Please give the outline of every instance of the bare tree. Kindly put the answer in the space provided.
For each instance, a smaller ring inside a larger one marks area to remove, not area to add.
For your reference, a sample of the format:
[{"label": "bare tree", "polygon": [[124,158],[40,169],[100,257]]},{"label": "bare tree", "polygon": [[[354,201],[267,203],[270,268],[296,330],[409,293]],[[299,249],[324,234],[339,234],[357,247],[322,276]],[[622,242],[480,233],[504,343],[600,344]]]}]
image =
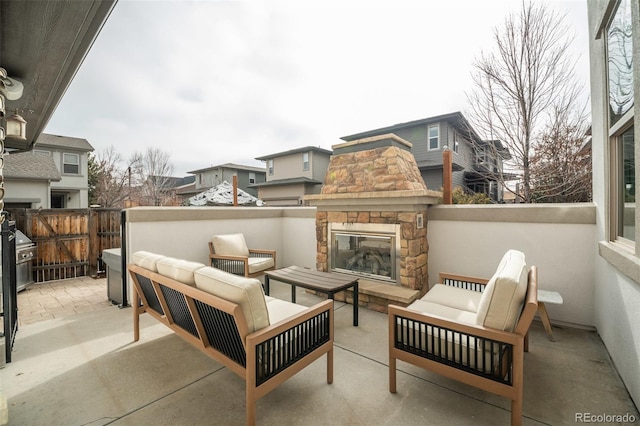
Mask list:
[{"label": "bare tree", "polygon": [[122,156],[115,150],[114,146],[110,146],[91,158],[92,165],[92,179],[93,184],[92,193],[92,203],[98,204],[103,207],[125,207],[125,201],[130,197],[130,173],[129,172],[131,164],[123,165]]},{"label": "bare tree", "polygon": [[174,166],[170,161],[170,154],[156,147],[152,147],[147,149],[144,153],[134,153],[131,160],[132,168],[132,172],[136,184],[139,204],[159,206],[174,204],[174,199],[170,184],[174,170]]},{"label": "bare tree", "polygon": [[536,147],[530,164],[532,181],[532,199],[538,202],[554,202],[559,203],[592,201],[592,174],[590,146],[585,143],[585,135],[588,131],[583,115],[575,115],[566,110],[561,110],[555,112],[554,119],[547,127],[543,133],[542,139]]},{"label": "bare tree", "polygon": [[[554,127],[549,125],[580,104],[583,87],[575,81],[574,72],[576,60],[569,55],[569,47],[573,40],[564,18],[542,5],[523,2],[521,13],[507,17],[503,27],[494,31],[496,52],[482,53],[474,63],[473,79],[475,87],[472,93],[467,95],[471,110],[467,115],[476,131],[486,140],[499,140],[507,147],[511,156],[510,165],[513,170],[506,166],[505,171],[520,173],[521,184],[520,191],[525,202],[532,202],[532,171],[531,164],[536,146],[542,143],[559,143],[563,141],[550,139],[551,135],[545,135],[545,131]],[[500,173],[499,179],[504,184],[508,174]]]}]

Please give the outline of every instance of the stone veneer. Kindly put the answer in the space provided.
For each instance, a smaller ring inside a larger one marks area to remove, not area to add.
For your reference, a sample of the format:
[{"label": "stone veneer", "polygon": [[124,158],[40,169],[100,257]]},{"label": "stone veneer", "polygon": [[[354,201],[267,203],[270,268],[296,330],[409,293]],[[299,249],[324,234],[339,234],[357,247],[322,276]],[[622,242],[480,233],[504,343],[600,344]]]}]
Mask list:
[{"label": "stone veneer", "polygon": [[[428,288],[427,206],[435,203],[440,193],[427,190],[410,148],[411,144],[395,135],[389,134],[336,145],[325,178],[324,185],[320,194],[307,196],[307,200],[318,209],[316,216],[316,232],[317,244],[316,269],[322,271],[329,271],[328,246],[329,242],[328,223],[395,224],[400,225],[400,267],[397,286],[361,277],[359,301],[362,306],[385,313],[389,303],[405,305],[424,294]],[[336,300],[352,301],[350,292],[337,296]]]}]

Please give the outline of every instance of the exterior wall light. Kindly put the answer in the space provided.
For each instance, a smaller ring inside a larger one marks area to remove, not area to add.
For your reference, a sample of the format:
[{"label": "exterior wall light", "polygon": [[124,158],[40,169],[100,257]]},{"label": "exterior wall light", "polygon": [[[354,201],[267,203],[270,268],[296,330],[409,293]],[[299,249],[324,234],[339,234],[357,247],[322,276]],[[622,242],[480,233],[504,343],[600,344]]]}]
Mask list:
[{"label": "exterior wall light", "polygon": [[16,139],[22,140],[26,140],[26,120],[16,113],[13,113],[12,115],[6,118],[6,137]]}]

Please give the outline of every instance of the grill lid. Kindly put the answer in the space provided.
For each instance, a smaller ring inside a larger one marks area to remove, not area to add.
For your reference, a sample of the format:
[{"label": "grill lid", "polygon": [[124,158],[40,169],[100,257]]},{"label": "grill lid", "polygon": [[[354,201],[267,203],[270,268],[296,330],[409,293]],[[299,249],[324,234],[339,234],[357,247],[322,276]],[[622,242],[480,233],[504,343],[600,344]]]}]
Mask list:
[{"label": "grill lid", "polygon": [[16,230],[15,239],[16,237],[16,247],[33,244],[32,240],[27,237],[22,231],[18,230]]}]

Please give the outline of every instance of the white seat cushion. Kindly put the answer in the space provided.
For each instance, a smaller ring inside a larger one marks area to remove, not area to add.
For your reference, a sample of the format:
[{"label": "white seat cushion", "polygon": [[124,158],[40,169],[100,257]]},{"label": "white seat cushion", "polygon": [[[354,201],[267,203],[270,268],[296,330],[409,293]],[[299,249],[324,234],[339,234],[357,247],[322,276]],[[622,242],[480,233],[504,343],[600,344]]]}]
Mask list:
[{"label": "white seat cushion", "polygon": [[194,272],[199,269],[205,267],[203,263],[189,261],[170,257],[165,257],[157,261],[157,269],[160,274],[176,280],[191,286],[195,286]]},{"label": "white seat cushion", "polygon": [[253,278],[247,278],[235,275],[210,267],[203,267],[194,272],[195,282],[197,288],[236,304],[239,305],[245,317],[249,331],[250,333],[268,326],[270,322],[264,294],[261,282]]},{"label": "white seat cushion", "polygon": [[307,307],[286,301],[274,298],[269,296],[265,296],[269,318],[271,324],[275,324],[280,321],[288,318],[298,313],[305,311]]},{"label": "white seat cushion", "polygon": [[476,313],[482,296],[482,292],[474,291],[447,285],[437,284],[429,290],[420,300],[427,302],[430,302],[474,313]]},{"label": "white seat cushion", "polygon": [[131,258],[133,263],[136,265],[151,271],[154,272],[158,272],[157,265],[158,260],[162,259],[166,256],[144,251],[138,251],[133,254]]},{"label": "white seat cushion", "polygon": [[252,274],[269,269],[274,267],[274,259],[269,257],[270,258],[248,257],[248,265],[249,273]]},{"label": "white seat cushion", "polygon": [[426,301],[419,299],[410,304],[407,308],[408,309],[429,315],[432,315],[442,317],[448,320],[472,325],[476,325],[476,314],[468,311],[454,308],[436,303]]},{"label": "white seat cushion", "polygon": [[234,234],[214,235],[211,240],[215,253],[220,255],[243,256],[245,257],[249,256],[249,251],[242,233]]},{"label": "white seat cushion", "polygon": [[514,250],[509,250],[503,257],[496,272],[483,291],[477,313],[477,324],[500,330],[513,331],[523,305],[527,287],[528,273],[524,253]]}]

